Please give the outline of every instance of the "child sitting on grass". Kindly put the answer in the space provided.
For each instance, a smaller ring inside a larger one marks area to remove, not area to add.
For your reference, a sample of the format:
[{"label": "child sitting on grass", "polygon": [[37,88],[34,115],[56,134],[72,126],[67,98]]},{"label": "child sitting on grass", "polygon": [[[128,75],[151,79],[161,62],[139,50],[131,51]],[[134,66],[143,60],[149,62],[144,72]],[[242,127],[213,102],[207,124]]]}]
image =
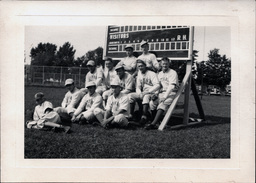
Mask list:
[{"label": "child sitting on grass", "polygon": [[41,92],[35,94],[35,98],[37,106],[35,108],[33,116],[33,121],[27,121],[26,123],[26,127],[32,129],[30,128],[37,129],[42,129],[45,127],[53,127],[53,129],[58,128],[63,129],[65,133],[68,133],[70,130],[70,126],[64,126],[60,124],[61,122],[60,117],[57,112],[54,111],[52,103],[45,100],[44,96],[45,95]]}]

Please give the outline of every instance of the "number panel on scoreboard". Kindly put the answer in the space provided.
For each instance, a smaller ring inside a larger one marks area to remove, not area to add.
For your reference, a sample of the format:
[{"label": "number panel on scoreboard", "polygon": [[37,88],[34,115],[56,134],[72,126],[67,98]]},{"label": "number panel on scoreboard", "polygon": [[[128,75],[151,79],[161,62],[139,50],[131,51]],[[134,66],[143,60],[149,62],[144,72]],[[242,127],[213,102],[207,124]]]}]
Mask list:
[{"label": "number panel on scoreboard", "polygon": [[128,44],[132,44],[135,52],[141,55],[141,51],[140,42],[143,40],[148,41],[149,45],[149,51],[154,53],[158,57],[168,57],[172,59],[178,59],[185,60],[189,59],[190,41],[190,27],[186,26],[108,26],[107,32],[106,55],[108,57],[117,58],[121,58],[126,56],[124,47]]}]

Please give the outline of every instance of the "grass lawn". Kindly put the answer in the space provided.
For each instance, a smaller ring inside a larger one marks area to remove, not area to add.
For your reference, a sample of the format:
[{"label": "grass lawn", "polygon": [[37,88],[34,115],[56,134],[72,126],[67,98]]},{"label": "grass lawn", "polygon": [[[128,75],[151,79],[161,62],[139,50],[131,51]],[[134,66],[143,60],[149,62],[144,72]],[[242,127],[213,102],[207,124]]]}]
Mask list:
[{"label": "grass lawn", "polygon": [[[25,129],[25,158],[230,158],[230,97],[224,96],[203,96],[202,103],[206,117],[206,123],[195,126],[183,128],[175,130],[171,130],[169,126],[162,131],[155,130],[153,131],[147,131],[141,128],[138,128],[134,130],[116,129],[105,130],[99,126],[83,125],[74,124],[72,127],[72,133],[69,134],[59,133],[43,130]],[[25,110],[32,110],[35,106],[33,98],[34,94],[40,91],[45,93],[46,99],[52,102],[54,106],[59,106],[66,92],[66,88],[34,87],[25,87]],[[190,117],[198,117],[198,113],[193,96],[191,94],[190,103]],[[174,114],[182,116],[182,110],[175,110]],[[177,119],[171,118],[170,126],[173,122],[177,123]],[[184,100],[181,97],[180,103]]]}]

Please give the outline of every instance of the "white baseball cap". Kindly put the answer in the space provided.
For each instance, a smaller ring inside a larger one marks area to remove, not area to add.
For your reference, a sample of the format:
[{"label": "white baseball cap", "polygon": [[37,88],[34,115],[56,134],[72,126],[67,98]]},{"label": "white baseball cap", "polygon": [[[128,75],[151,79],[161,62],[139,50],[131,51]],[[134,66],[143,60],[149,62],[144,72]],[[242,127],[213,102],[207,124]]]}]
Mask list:
[{"label": "white baseball cap", "polygon": [[141,47],[146,44],[148,44],[148,42],[143,40],[140,44]]},{"label": "white baseball cap", "polygon": [[88,65],[92,66],[95,66],[95,62],[93,60],[89,60],[87,63],[87,67]]},{"label": "white baseball cap", "polygon": [[132,45],[133,44],[127,44],[125,47],[125,49],[130,48],[132,48],[132,51],[134,49]]},{"label": "white baseball cap", "polygon": [[86,83],[86,88],[93,86],[97,86],[96,85],[93,81]]},{"label": "white baseball cap", "polygon": [[65,81],[65,86],[69,85],[74,83],[74,80],[70,78]]},{"label": "white baseball cap", "polygon": [[122,86],[119,79],[117,78],[115,78],[115,79],[111,81],[110,85],[113,86],[118,86],[122,87]]},{"label": "white baseball cap", "polygon": [[121,62],[120,62],[115,66],[115,70],[122,68],[124,68],[124,64]]}]

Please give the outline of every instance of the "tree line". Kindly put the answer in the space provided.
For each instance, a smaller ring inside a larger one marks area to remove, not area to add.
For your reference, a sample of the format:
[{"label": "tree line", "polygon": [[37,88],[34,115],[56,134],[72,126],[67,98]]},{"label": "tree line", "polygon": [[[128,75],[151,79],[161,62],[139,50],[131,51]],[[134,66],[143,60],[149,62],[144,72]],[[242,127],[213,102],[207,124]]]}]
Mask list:
[{"label": "tree line", "polygon": [[[31,61],[31,65],[44,66],[52,66],[75,67],[86,67],[87,60],[94,60],[98,64],[102,64],[103,52],[103,48],[99,47],[94,50],[87,51],[83,56],[75,58],[74,57],[76,51],[72,45],[68,41],[57,49],[57,45],[50,43],[39,43],[36,47],[31,49],[30,53]],[[207,86],[210,85],[215,85],[219,87],[223,90],[226,86],[230,84],[231,78],[231,59],[227,58],[226,55],[219,55],[219,49],[215,48],[208,53],[208,59],[205,61],[197,61],[198,51],[196,50],[193,51],[193,58],[192,75],[195,80],[196,84],[201,85],[203,84]],[[177,71],[180,81],[182,80],[185,74],[186,70],[186,62],[177,60],[171,62],[171,67]]]}]

